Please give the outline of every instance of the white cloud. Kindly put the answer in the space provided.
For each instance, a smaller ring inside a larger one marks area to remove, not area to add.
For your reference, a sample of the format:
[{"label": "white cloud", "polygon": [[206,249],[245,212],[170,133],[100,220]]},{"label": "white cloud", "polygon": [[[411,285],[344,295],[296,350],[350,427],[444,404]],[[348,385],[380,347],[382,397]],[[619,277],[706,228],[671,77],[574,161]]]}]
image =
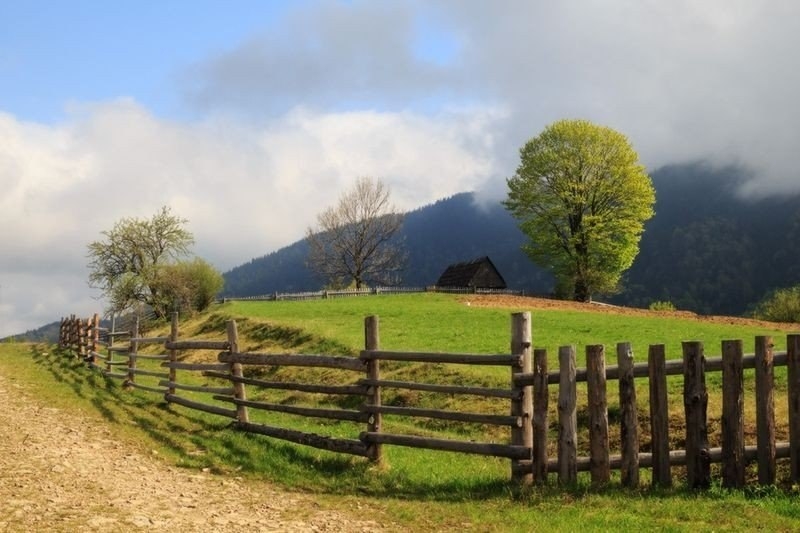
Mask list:
[{"label": "white cloud", "polygon": [[[284,31],[254,36],[220,55],[197,64],[192,71],[193,102],[203,110],[236,110],[243,114],[264,115],[300,102],[312,106],[383,105],[401,109],[439,107],[446,100],[507,109],[507,120],[495,122],[496,157],[501,170],[495,178],[513,173],[518,147],[552,121],[562,118],[585,118],[616,128],[629,136],[648,167],[702,159],[725,166],[736,162],[750,167],[755,177],[747,189],[761,194],[800,190],[793,154],[800,142],[800,108],[795,101],[800,85],[800,70],[794,68],[793,52],[800,44],[800,4],[789,0],[633,1],[629,0],[572,2],[458,0],[434,4],[365,2],[325,3],[299,7],[285,20]],[[419,57],[419,27],[438,32],[456,44],[446,60],[434,63]]]},{"label": "white cloud", "polygon": [[230,120],[210,119],[189,125],[159,119],[130,99],[75,108],[68,122],[54,126],[30,125],[3,114],[0,123],[0,186],[4,191],[0,214],[2,258],[0,262],[0,336],[46,323],[62,315],[101,310],[87,286],[86,245],[123,217],[149,217],[165,204],[185,219],[196,240],[195,251],[223,270],[301,238],[319,211],[332,203],[358,176],[369,175],[383,179],[393,188],[396,205],[406,210],[479,185],[495,170],[491,156],[492,124],[499,114],[491,110],[451,111],[428,117],[412,113],[367,111],[322,113],[297,108],[263,126],[243,126]]}]

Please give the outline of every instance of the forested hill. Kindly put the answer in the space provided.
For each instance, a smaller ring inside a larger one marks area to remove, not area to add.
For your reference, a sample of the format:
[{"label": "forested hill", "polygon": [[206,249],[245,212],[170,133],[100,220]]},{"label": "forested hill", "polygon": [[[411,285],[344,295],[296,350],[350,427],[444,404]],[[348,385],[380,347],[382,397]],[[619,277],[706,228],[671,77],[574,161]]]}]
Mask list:
[{"label": "forested hill", "polygon": [[[471,193],[462,193],[408,213],[403,224],[402,235],[408,251],[408,265],[403,275],[403,284],[407,286],[432,286],[449,264],[469,260],[488,255],[499,269],[509,286],[545,295],[551,290],[552,280],[548,274],[531,263],[520,248],[525,239],[515,222],[499,203],[484,207],[477,206]],[[225,296],[244,296],[269,294],[273,292],[294,292],[320,289],[323,282],[315,278],[305,265],[308,247],[305,241],[299,241],[289,246],[235,268],[225,274]]]},{"label": "forested hill", "polygon": [[[800,197],[772,197],[751,201],[738,197],[735,189],[744,177],[736,169],[714,170],[704,164],[663,167],[652,174],[656,190],[656,216],[647,224],[639,255],[625,278],[625,291],[611,299],[617,303],[645,307],[655,300],[669,300],[682,309],[718,314],[742,314],[771,289],[800,283]],[[408,213],[403,230],[409,253],[409,261],[403,284],[410,286],[432,285],[448,264],[489,255],[511,287],[538,294],[548,294],[552,287],[551,277],[530,262],[520,249],[524,239],[515,222],[499,204],[483,207],[476,206],[471,193],[463,193]],[[226,273],[225,295],[244,296],[320,289],[322,282],[313,278],[305,265],[307,247],[303,240],[238,267]]]},{"label": "forested hill", "polygon": [[770,290],[800,284],[800,194],[748,199],[741,198],[735,191],[745,176],[736,169],[713,170],[704,164],[663,167],[652,175],[656,191],[656,216],[648,222],[637,259],[625,278],[625,291],[613,300],[630,305],[643,306],[654,300],[670,300],[679,308],[705,313],[738,315],[746,312]]}]

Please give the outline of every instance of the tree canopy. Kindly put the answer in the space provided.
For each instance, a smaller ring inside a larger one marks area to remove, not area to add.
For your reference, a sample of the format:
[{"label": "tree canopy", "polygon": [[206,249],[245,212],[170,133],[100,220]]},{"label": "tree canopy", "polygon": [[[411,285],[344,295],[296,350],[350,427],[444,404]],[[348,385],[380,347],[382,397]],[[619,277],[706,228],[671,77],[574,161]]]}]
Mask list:
[{"label": "tree canopy", "polygon": [[556,279],[558,294],[587,302],[594,293],[612,293],[617,290],[622,273],[631,266],[637,253],[645,221],[652,217],[655,194],[651,180],[626,137],[610,128],[596,125],[586,120],[562,120],[547,126],[541,134],[527,142],[520,150],[520,164],[515,175],[507,180],[508,194],[504,204],[519,222],[521,230],[531,239],[523,248],[535,263],[552,271]]},{"label": "tree canopy", "polygon": [[187,221],[171,213],[168,207],[163,208],[149,219],[125,218],[118,221],[111,230],[102,232],[103,239],[91,242],[88,246],[89,268],[89,286],[101,289],[109,301],[112,311],[121,312],[138,303],[150,306],[158,316],[162,316],[177,305],[186,310],[205,308],[222,287],[222,276],[204,261],[197,259],[191,262],[179,261],[189,255],[189,248],[194,242],[192,234],[184,227]]},{"label": "tree canopy", "polygon": [[382,181],[367,177],[358,179],[352,188],[341,195],[336,205],[328,208],[317,216],[318,228],[307,230],[307,240],[309,245],[308,266],[326,280],[331,287],[341,287],[353,284],[359,289],[367,283],[398,284],[405,259],[405,253],[397,238],[403,219],[390,203],[390,190]]}]

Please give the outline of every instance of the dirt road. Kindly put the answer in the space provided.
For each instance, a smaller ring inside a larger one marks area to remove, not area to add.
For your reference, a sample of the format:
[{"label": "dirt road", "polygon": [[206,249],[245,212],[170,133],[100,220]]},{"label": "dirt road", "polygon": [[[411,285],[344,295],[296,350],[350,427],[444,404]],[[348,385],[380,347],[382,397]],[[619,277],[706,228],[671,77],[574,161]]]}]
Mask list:
[{"label": "dirt road", "polygon": [[342,512],[323,509],[307,495],[289,493],[261,483],[174,468],[126,443],[114,439],[108,429],[86,417],[39,405],[18,384],[0,375],[0,532],[33,531],[257,531],[350,532],[383,530],[378,522],[358,520]]}]

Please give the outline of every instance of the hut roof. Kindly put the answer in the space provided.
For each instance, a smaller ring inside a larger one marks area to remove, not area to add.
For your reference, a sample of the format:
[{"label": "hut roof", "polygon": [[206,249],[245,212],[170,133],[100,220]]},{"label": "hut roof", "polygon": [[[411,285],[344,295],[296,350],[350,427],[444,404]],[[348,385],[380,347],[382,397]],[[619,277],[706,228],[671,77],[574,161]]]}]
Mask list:
[{"label": "hut roof", "polygon": [[471,261],[453,264],[447,267],[438,280],[436,285],[440,287],[464,287],[487,288],[506,289],[506,284],[503,278],[488,256],[484,256]]}]

